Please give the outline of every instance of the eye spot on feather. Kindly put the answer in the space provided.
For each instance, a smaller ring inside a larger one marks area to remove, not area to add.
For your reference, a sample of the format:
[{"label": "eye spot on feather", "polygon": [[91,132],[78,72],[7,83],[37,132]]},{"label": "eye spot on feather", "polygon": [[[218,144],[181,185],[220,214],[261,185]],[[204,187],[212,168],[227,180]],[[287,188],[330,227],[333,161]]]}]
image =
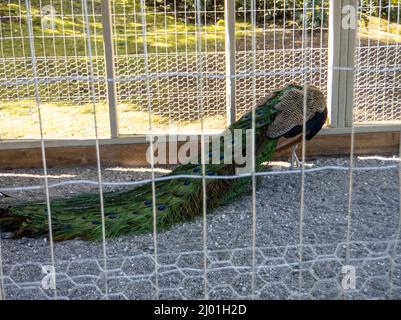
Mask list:
[{"label": "eye spot on feather", "polygon": [[99,225],[102,223],[98,221],[92,221],[92,224],[95,225]]},{"label": "eye spot on feather", "polygon": [[210,171],[208,173],[207,171],[207,176],[215,176],[215,173]]},{"label": "eye spot on feather", "polygon": [[192,171],[195,173],[196,173],[200,172],[200,168],[198,167],[194,168]]},{"label": "eye spot on feather", "polygon": [[160,205],[156,208],[160,211],[165,211],[167,208],[167,206],[163,204]]},{"label": "eye spot on feather", "polygon": [[146,206],[150,206],[152,203],[152,201],[150,200],[146,200],[142,203]]},{"label": "eye spot on feather", "polygon": [[263,111],[259,111],[255,114],[258,116],[259,116],[263,115]]},{"label": "eye spot on feather", "polygon": [[104,214],[110,219],[114,219],[118,217],[117,216],[115,213],[110,213],[112,212]]},{"label": "eye spot on feather", "polygon": [[265,124],[266,123],[265,120],[261,119],[263,120],[259,120],[257,123],[258,126],[261,126]]},{"label": "eye spot on feather", "polygon": [[191,182],[187,180],[185,181],[184,181],[183,185],[186,186],[190,185],[191,183]]}]

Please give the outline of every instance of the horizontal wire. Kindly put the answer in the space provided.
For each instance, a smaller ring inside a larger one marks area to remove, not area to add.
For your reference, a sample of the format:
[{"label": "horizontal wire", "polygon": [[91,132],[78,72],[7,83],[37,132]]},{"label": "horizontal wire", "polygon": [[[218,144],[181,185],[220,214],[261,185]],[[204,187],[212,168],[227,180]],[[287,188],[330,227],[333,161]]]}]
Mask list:
[{"label": "horizontal wire", "polygon": [[[98,185],[98,181],[88,180],[70,180],[57,183],[49,184],[48,188],[53,188],[68,185],[76,185],[81,184]],[[144,179],[146,180],[121,182],[102,182],[103,186],[136,186],[151,183],[152,179]],[[303,169],[309,173],[327,171],[349,171],[350,167],[340,166],[323,166],[325,167]],[[384,170],[397,169],[399,165],[391,165],[387,166],[378,166],[354,167],[351,171],[380,171]],[[295,170],[275,171],[256,172],[255,176],[270,176],[292,174],[298,174],[302,172],[300,168]],[[174,175],[170,176],[159,177],[154,179],[155,182],[166,181],[174,179],[202,179],[202,175]],[[252,177],[251,172],[246,174],[219,176],[205,176],[206,179],[215,180],[232,180],[234,179]],[[7,188],[0,188],[0,192],[21,191],[41,190],[44,187],[40,185],[34,186],[13,187]]]}]

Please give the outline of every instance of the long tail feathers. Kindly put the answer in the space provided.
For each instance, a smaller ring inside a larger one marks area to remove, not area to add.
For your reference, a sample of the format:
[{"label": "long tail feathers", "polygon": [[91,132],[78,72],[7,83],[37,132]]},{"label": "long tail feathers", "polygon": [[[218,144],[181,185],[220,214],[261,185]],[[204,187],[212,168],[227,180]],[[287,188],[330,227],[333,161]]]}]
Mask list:
[{"label": "long tail feathers", "polygon": [[8,231],[13,232],[17,231],[24,222],[24,219],[19,216],[13,215],[8,208],[0,208],[0,231]]},{"label": "long tail feathers", "polygon": [[[104,194],[104,220],[106,224],[106,237],[114,237],[122,234],[148,232],[153,230],[154,207],[156,210],[156,224],[159,231],[165,229],[176,223],[191,219],[202,213],[202,179],[177,179],[161,181],[156,183],[156,205],[152,203],[152,192],[151,185],[145,185],[128,191],[110,192]],[[64,240],[76,238],[85,239],[102,239],[102,217],[98,194],[90,194],[51,202],[52,230],[54,240]],[[2,231],[11,232],[13,236],[18,238],[23,236],[36,237],[47,235],[49,231],[48,217],[46,203],[34,203],[0,209],[0,227]],[[278,91],[256,108],[256,163],[257,169],[263,162],[270,161],[273,157],[275,150],[290,146],[298,141],[288,141],[277,144],[277,140],[266,138],[266,131],[268,126],[273,120],[275,111],[274,107],[280,99]],[[224,204],[236,198],[248,188],[250,179],[244,178],[231,180],[219,179],[207,179],[207,201],[208,209],[212,209]],[[235,165],[221,165],[207,164],[207,175],[231,175],[235,173]],[[203,174],[200,165],[191,164],[177,167],[172,174],[199,175]],[[249,112],[231,126],[230,130],[251,128],[251,116]],[[290,85],[280,93],[291,89]]]}]

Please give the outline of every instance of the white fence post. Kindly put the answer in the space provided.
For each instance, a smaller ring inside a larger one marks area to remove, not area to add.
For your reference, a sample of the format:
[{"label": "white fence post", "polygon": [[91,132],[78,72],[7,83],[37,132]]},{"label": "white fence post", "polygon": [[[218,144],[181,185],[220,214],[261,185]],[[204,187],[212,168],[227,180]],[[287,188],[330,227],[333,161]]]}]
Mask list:
[{"label": "white fence post", "polygon": [[112,16],[111,11],[110,0],[102,0],[102,15],[103,31],[104,51],[106,68],[107,88],[107,98],[109,114],[110,128],[111,137],[115,138],[119,136],[118,129],[117,106],[117,97],[115,72],[114,49],[112,33]]},{"label": "white fence post", "polygon": [[225,0],[225,44],[226,74],[226,94],[227,116],[227,125],[230,125],[236,121],[236,105],[235,98],[236,100],[235,91],[236,91],[235,84],[236,82],[234,77],[236,72],[236,52],[235,29],[235,1],[231,0]]},{"label": "white fence post", "polygon": [[329,54],[328,87],[328,104],[331,127],[350,127],[352,124],[352,114],[354,90],[355,58],[356,38],[358,22],[358,0],[330,0],[329,37]]}]

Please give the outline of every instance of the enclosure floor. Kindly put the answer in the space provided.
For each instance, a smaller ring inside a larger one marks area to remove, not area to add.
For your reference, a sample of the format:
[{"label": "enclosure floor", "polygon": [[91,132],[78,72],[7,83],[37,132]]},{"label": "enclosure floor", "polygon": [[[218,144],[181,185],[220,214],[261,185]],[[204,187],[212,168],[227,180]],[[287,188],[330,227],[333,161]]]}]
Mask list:
[{"label": "enclosure floor", "polygon": [[[397,168],[378,171],[354,172],[351,217],[350,265],[356,268],[356,289],[344,291],[341,287],[342,274],[341,269],[345,263],[348,205],[349,175],[347,171],[327,171],[306,173],[302,238],[301,288],[299,287],[300,267],[299,263],[301,174],[268,176],[261,179],[257,184],[255,269],[252,262],[252,206],[251,193],[207,215],[207,269],[205,281],[203,246],[203,222],[201,217],[194,221],[181,224],[157,235],[158,262],[159,266],[157,278],[155,274],[155,259],[152,234],[128,236],[107,240],[107,258],[106,269],[101,242],[68,241],[55,243],[56,294],[58,299],[84,299],[105,298],[107,278],[107,294],[109,299],[153,299],[159,293],[159,298],[196,299],[205,297],[205,284],[209,298],[248,299],[254,295],[259,299],[331,298],[368,299],[401,298],[401,244],[397,244],[392,276],[393,287],[390,292],[392,256],[400,213],[400,188]],[[55,291],[43,289],[41,283],[43,278],[42,267],[50,264],[50,252],[48,239],[23,239],[19,240],[1,239],[5,299],[48,299],[54,297]],[[0,171],[1,188],[42,184],[42,170],[26,170]],[[65,168],[61,169],[49,169],[50,182],[75,179],[97,179],[96,168]],[[126,181],[149,178],[151,172],[138,169],[103,168],[103,181]],[[30,200],[44,199],[44,191],[8,192],[13,198],[0,199],[2,206]],[[97,192],[95,186],[71,185],[51,189],[51,199],[89,191]],[[332,165],[348,167],[348,158],[320,158],[308,160],[308,168]],[[397,165],[395,160],[383,161],[357,158],[355,167]],[[287,170],[286,163],[275,164],[275,170]],[[256,271],[254,291],[252,284],[252,271]],[[157,173],[166,173],[165,168]]]}]

